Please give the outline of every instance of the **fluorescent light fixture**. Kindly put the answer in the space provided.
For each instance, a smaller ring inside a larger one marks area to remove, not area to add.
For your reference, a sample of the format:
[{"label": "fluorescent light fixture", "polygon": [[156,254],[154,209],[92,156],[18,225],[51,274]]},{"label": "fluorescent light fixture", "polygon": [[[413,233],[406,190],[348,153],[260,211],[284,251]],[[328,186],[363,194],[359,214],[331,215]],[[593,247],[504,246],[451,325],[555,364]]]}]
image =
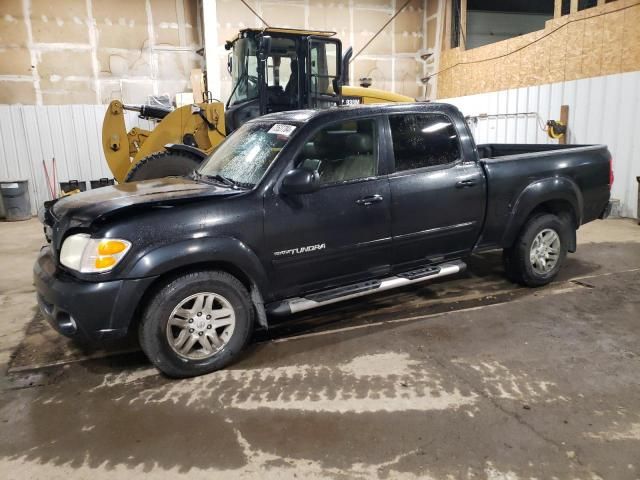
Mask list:
[{"label": "fluorescent light fixture", "polygon": [[438,122],[434,124],[426,127],[422,129],[422,132],[427,133],[432,133],[443,129],[448,127],[451,124],[448,122]]}]

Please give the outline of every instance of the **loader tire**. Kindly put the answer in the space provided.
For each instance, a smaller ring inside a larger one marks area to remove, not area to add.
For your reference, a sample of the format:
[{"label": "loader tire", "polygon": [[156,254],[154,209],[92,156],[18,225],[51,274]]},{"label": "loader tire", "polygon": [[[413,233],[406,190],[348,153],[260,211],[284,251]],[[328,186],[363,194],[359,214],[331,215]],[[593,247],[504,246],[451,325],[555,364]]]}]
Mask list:
[{"label": "loader tire", "polygon": [[189,174],[200,166],[202,159],[196,155],[188,152],[176,151],[164,151],[153,154],[142,159],[132,166],[125,178],[125,182],[130,182],[146,180],[172,176],[181,176]]}]

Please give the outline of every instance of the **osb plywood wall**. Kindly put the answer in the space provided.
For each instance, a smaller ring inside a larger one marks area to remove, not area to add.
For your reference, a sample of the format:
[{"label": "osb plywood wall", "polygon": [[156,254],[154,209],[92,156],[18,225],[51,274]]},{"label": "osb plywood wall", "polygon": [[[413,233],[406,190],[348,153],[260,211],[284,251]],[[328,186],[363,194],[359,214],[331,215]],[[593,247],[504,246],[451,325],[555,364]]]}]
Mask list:
[{"label": "osb plywood wall", "polygon": [[547,21],[545,29],[503,41],[466,51],[456,48],[441,52],[438,80],[437,98],[448,98],[520,87],[545,84],[640,70],[640,0],[618,0],[613,2],[584,10]]},{"label": "osb plywood wall", "polygon": [[[357,85],[360,77],[372,77],[373,87],[392,91],[418,98],[424,97],[424,88],[418,79],[424,77],[425,66],[417,54],[427,48],[435,48],[438,0],[413,0],[382,32],[351,65],[351,84]],[[252,0],[248,2],[270,26],[336,31],[343,44],[343,51],[352,45],[354,53],[359,51],[405,2],[405,0],[282,0],[278,1]],[[262,22],[237,0],[217,0],[218,38],[220,43],[233,38],[241,28],[263,26]],[[222,78],[221,92],[224,99],[230,92],[230,80],[226,72],[226,54],[220,54]]]},{"label": "osb plywood wall", "polygon": [[173,93],[190,89],[190,69],[200,66],[201,58],[194,52],[201,44],[196,0],[0,0],[0,104],[87,104],[106,103],[115,97],[131,103],[143,102],[149,94]]}]

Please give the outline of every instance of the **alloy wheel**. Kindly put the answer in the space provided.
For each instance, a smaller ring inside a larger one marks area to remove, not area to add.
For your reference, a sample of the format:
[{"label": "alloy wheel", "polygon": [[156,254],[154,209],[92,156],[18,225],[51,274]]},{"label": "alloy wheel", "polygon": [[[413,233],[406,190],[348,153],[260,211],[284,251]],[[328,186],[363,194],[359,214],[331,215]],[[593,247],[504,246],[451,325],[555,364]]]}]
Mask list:
[{"label": "alloy wheel", "polygon": [[230,339],[233,333],[236,321],[235,312],[229,301],[220,294],[208,292],[202,292],[190,296],[181,301],[173,310],[167,323],[166,334],[169,345],[179,355],[190,360],[202,360],[212,357],[223,349]]},{"label": "alloy wheel", "polygon": [[555,230],[546,227],[537,234],[532,243],[530,250],[530,262],[533,269],[537,274],[543,275],[552,271],[557,264],[559,259],[561,244],[559,236]]}]

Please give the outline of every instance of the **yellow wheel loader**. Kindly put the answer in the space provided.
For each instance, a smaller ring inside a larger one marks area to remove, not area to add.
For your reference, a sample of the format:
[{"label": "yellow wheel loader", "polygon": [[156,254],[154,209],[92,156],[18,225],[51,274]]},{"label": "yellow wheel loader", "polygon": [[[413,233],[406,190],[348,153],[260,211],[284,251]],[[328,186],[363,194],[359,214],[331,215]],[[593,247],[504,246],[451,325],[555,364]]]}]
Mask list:
[{"label": "yellow wheel loader", "polygon": [[[197,168],[201,162],[225,137],[224,118],[224,106],[219,102],[183,106],[172,111],[156,107],[126,105],[115,99],[108,105],[103,124],[102,139],[105,156],[115,179],[119,182],[135,181],[187,173]],[[141,118],[160,121],[152,131],[134,127],[127,133],[125,125],[125,110],[138,111]]]},{"label": "yellow wheel loader", "polygon": [[[348,67],[352,52],[350,47],[343,56],[341,41],[333,37],[335,32],[310,31],[280,28],[243,29],[234,40],[226,42],[225,47],[229,51],[228,70],[232,78],[232,90],[225,107],[219,100],[180,107],[172,111],[158,107],[125,105],[118,100],[112,101],[106,112],[102,132],[103,149],[114,178],[119,182],[135,181],[174,175],[183,175],[192,171],[223,141],[225,136],[250,119],[273,112],[311,108],[326,108],[342,104],[365,103],[413,102],[413,98],[376,89],[347,86]],[[152,131],[136,128],[126,131],[124,110],[138,111],[141,117],[160,121]]]}]

